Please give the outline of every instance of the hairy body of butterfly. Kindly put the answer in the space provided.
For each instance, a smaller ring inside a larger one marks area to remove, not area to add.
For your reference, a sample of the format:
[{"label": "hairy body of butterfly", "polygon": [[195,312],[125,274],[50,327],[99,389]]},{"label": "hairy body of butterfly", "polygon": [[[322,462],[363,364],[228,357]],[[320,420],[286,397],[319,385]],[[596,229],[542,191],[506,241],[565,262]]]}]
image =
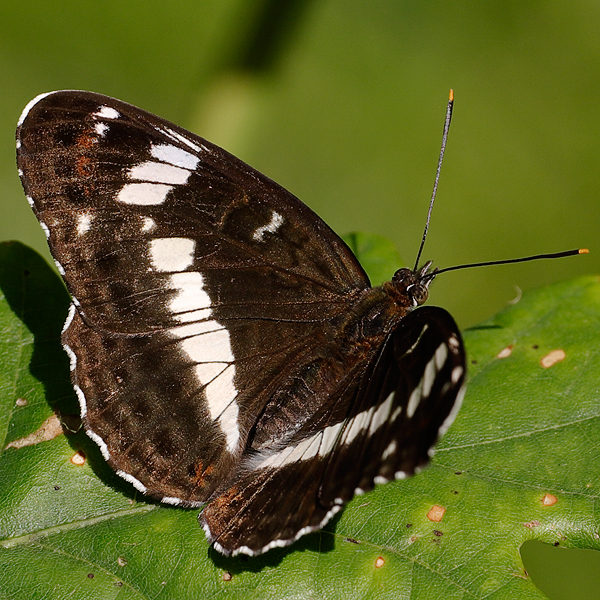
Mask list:
[{"label": "hairy body of butterfly", "polygon": [[66,91],[40,95],[25,108],[17,130],[18,165],[25,192],[47,236],[52,254],[74,300],[61,338],[71,361],[71,374],[86,432],[98,445],[109,464],[138,490],[173,505],[196,506],[208,503],[199,517],[210,541],[224,554],[257,554],[287,544],[323,526],[354,494],[371,490],[375,484],[410,475],[425,464],[438,435],[448,427],[460,403],[465,375],[465,355],[458,328],[446,310],[422,307],[433,273],[400,269],[389,283],[375,289],[349,248],[319,217],[283,188],[218,147],[162,119],[123,102],[90,92]]}]

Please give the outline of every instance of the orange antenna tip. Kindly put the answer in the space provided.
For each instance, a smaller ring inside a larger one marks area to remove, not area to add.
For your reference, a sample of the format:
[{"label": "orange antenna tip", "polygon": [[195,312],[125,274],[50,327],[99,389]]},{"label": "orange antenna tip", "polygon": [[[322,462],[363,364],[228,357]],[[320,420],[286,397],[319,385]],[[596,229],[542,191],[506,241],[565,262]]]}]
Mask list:
[{"label": "orange antenna tip", "polygon": [[579,249],[578,252],[580,254],[584,254],[589,253],[589,250],[587,249]]},{"label": "orange antenna tip", "polygon": [[453,101],[454,99],[454,93],[453,89],[450,89],[449,96],[449,101]]}]

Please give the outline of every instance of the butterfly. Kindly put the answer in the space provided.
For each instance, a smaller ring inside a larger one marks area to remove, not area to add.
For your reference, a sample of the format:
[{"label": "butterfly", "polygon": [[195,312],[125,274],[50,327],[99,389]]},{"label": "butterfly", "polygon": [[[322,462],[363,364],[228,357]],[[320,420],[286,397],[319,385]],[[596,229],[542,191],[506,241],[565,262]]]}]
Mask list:
[{"label": "butterfly", "polygon": [[257,554],[286,545],[324,526],[351,498],[385,482],[412,475],[426,464],[438,437],[448,428],[462,400],[466,370],[464,345],[454,319],[442,308],[422,307],[436,272],[429,267],[397,270],[391,281],[374,288],[352,251],[314,212],[282,187],[217,146],[165,120],[119,100],[84,91],[61,91],[40,95],[27,105],[17,125],[17,162],[25,194],[47,236],[52,255],[73,299],[62,334],[85,430],[110,466],[137,490],[170,505],[203,508],[199,518],[210,542],[223,555]]}]

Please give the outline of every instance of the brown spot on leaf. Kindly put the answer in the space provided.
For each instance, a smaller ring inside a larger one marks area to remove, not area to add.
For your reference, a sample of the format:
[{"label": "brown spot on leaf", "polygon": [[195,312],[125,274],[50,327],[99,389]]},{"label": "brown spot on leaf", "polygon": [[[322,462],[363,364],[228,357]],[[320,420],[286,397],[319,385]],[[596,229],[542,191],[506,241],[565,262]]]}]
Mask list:
[{"label": "brown spot on leaf", "polygon": [[38,430],[32,433],[27,436],[13,441],[8,444],[5,449],[12,448],[19,449],[28,446],[51,440],[62,434],[63,430],[59,419],[57,415],[53,414],[42,424]]},{"label": "brown spot on leaf", "polygon": [[523,523],[523,526],[530,529],[533,529],[541,524],[540,521],[536,520],[531,520],[533,521]]},{"label": "brown spot on leaf", "polygon": [[548,493],[546,493],[542,500],[542,504],[545,506],[551,506],[557,503],[558,500],[557,497],[552,494]]},{"label": "brown spot on leaf", "polygon": [[383,557],[379,556],[376,560],[375,564],[375,568],[381,568],[385,563],[385,561]]},{"label": "brown spot on leaf", "polygon": [[515,347],[513,345],[509,345],[501,350],[497,355],[496,358],[501,359],[509,357],[511,355],[513,347]]},{"label": "brown spot on leaf", "polygon": [[223,581],[231,581],[232,579],[232,575],[230,572],[226,571],[225,571],[222,576]]},{"label": "brown spot on leaf", "polygon": [[541,366],[544,368],[548,368],[559,362],[563,361],[566,357],[565,351],[561,349],[555,349],[543,357],[540,361]]},{"label": "brown spot on leaf", "polygon": [[71,463],[77,466],[82,466],[86,461],[86,457],[84,452],[80,450],[74,454],[71,458]]},{"label": "brown spot on leaf", "polygon": [[122,567],[127,565],[128,563],[128,561],[124,558],[122,557],[118,557],[117,560],[117,564]]},{"label": "brown spot on leaf", "polygon": [[438,505],[434,505],[427,514],[428,519],[433,522],[440,522],[445,514],[446,510],[445,508]]},{"label": "brown spot on leaf", "polygon": [[443,536],[443,532],[438,530],[433,530],[433,534],[437,537],[441,537]]},{"label": "brown spot on leaf", "polygon": [[27,405],[28,403],[28,401],[24,398],[17,398],[16,402],[16,406],[22,407]]}]

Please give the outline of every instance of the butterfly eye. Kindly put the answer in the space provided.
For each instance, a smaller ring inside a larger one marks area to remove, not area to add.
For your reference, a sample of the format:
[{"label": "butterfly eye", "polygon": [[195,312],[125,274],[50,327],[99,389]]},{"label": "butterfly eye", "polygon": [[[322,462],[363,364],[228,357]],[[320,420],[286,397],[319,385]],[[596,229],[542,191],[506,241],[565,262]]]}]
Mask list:
[{"label": "butterfly eye", "polygon": [[391,282],[384,284],[391,292],[398,304],[410,308],[414,308],[425,303],[429,296],[428,287],[431,280],[424,277],[424,271],[415,272],[407,268],[403,268],[396,271]]},{"label": "butterfly eye", "polygon": [[429,296],[428,287],[419,282],[410,287],[406,289],[413,301],[413,306],[420,306],[427,301]]}]

